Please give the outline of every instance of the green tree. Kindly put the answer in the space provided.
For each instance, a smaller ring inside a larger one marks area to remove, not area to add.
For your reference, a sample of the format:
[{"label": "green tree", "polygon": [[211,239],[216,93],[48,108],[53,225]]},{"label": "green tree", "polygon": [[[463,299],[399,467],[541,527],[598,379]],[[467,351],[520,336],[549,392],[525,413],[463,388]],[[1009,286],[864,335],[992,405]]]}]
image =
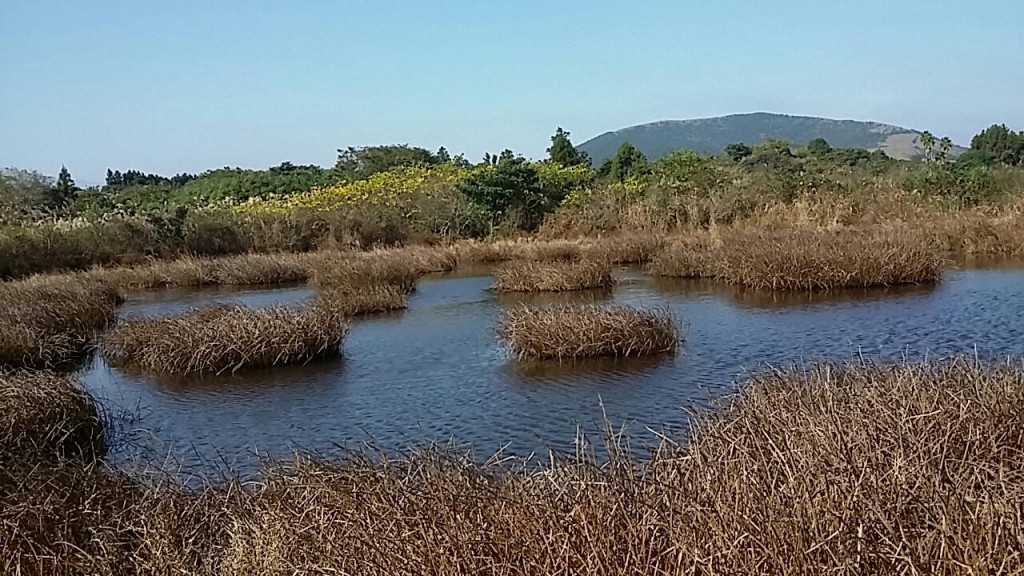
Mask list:
[{"label": "green tree", "polygon": [[1013,166],[1024,163],[1024,132],[1015,132],[1010,130],[1004,125],[992,125],[973,137],[971,143],[971,151],[977,153],[971,156],[977,159],[984,159],[992,163],[999,163]]},{"label": "green tree", "polygon": [[813,155],[819,157],[823,157],[830,153],[833,150],[830,144],[823,138],[817,138],[810,141],[807,146],[808,151]]},{"label": "green tree", "polygon": [[403,145],[387,145],[363,147],[350,147],[338,150],[338,156],[334,171],[336,178],[346,180],[363,179],[379,172],[383,172],[398,167],[422,164],[432,164],[436,162],[434,155],[425,149],[402,144]]},{"label": "green tree", "polygon": [[624,142],[618,149],[615,155],[604,163],[598,171],[598,177],[605,178],[611,178],[620,182],[624,182],[629,179],[646,175],[649,171],[649,164],[645,155],[629,142]]},{"label": "green tree", "polygon": [[587,154],[577,149],[571,142],[570,137],[570,133],[558,127],[555,133],[551,138],[551,146],[546,150],[551,160],[567,167],[579,165],[590,165],[591,160]]},{"label": "green tree", "polygon": [[724,150],[725,154],[735,162],[739,162],[752,154],[752,148],[741,142],[739,143],[733,143],[726,146]]},{"label": "green tree", "polygon": [[47,208],[50,192],[54,185],[53,178],[34,171],[15,168],[6,168],[0,172],[0,211],[12,216],[21,216],[42,211]]},{"label": "green tree", "polygon": [[440,146],[434,156],[434,162],[440,164],[448,163],[452,162],[452,157],[444,146]]},{"label": "green tree", "polygon": [[496,157],[487,154],[485,165],[476,169],[460,186],[461,192],[475,204],[485,210],[490,216],[493,224],[511,220],[517,227],[527,230],[534,230],[540,225],[544,215],[553,210],[560,199],[543,188],[537,170],[524,158],[506,150],[490,165],[491,159]]},{"label": "green tree", "polygon": [[50,190],[47,201],[49,209],[56,210],[62,210],[68,207],[71,203],[79,190],[75,184],[70,172],[63,164],[54,186]]}]

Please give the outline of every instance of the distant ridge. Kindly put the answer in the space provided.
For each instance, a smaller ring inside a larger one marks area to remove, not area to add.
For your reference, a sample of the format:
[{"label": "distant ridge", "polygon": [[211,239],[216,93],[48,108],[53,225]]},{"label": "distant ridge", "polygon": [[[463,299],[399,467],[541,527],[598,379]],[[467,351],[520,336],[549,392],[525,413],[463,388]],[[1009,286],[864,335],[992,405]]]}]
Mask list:
[{"label": "distant ridge", "polygon": [[[868,121],[846,120],[758,112],[688,120],[667,120],[633,126],[602,134],[577,146],[589,154],[596,166],[614,154],[620,145],[628,141],[642,151],[652,161],[670,152],[684,148],[706,153],[719,153],[730,143],[741,142],[752,145],[772,138],[786,140],[793,144],[804,145],[817,138],[824,138],[832,147],[880,149],[896,159],[913,159],[924,155],[919,140],[921,132],[903,127]],[[950,156],[957,156],[967,149],[955,146]]]}]

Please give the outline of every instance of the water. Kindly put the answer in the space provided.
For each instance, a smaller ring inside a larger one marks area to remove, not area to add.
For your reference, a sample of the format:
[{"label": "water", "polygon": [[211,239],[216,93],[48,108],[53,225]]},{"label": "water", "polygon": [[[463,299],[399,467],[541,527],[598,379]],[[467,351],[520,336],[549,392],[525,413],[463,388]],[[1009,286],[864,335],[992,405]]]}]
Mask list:
[{"label": "water", "polygon": [[[951,270],[937,286],[835,292],[823,295],[777,295],[734,289],[710,282],[655,279],[627,269],[615,291],[535,296],[499,296],[488,290],[492,279],[481,272],[422,279],[407,311],[355,320],[339,360],[213,377],[149,377],[125,373],[96,358],[84,374],[84,381],[111,413],[123,416],[120,428],[130,442],[115,458],[161,458],[182,469],[230,469],[250,474],[261,455],[282,456],[297,450],[327,455],[369,443],[388,449],[450,439],[473,444],[482,456],[502,448],[520,455],[547,449],[570,450],[578,427],[598,433],[606,416],[613,425],[625,424],[637,440],[654,438],[650,431],[681,427],[685,421],[684,409],[704,404],[709,397],[733,389],[744,373],[773,365],[829,359],[925,357],[964,353],[993,358],[1024,354],[1024,323],[1019,304],[1024,296],[1024,269]],[[504,309],[521,304],[579,301],[667,307],[675,316],[686,338],[678,355],[645,359],[523,363],[509,359],[495,335],[496,322]],[[239,302],[255,306],[301,302],[313,292],[304,286],[285,289],[245,291],[167,291],[144,294],[130,300],[121,310],[122,316],[174,313],[215,302]]]}]

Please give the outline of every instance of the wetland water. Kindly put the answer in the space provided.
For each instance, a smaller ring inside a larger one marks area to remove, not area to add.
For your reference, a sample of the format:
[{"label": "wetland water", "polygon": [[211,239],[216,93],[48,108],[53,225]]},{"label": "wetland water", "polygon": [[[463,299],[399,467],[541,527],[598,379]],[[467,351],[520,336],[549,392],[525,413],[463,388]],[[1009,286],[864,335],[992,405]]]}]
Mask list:
[{"label": "wetland water", "polygon": [[[654,438],[647,428],[679,427],[686,421],[682,409],[704,404],[710,396],[732,389],[745,372],[795,362],[853,359],[859,354],[872,359],[967,353],[989,358],[1024,354],[1024,269],[992,268],[949,271],[936,286],[835,292],[823,295],[776,295],[738,290],[710,282],[658,280],[630,270],[621,271],[622,280],[613,292],[508,297],[490,292],[491,278],[484,272],[422,278],[405,312],[355,319],[339,360],[213,377],[163,378],[135,375],[112,368],[96,357],[82,378],[116,420],[129,442],[114,458],[131,459],[141,452],[184,470],[234,469],[244,475],[254,470],[260,455],[285,456],[296,450],[330,455],[340,448],[358,448],[366,441],[391,450],[429,441],[472,443],[483,457],[502,447],[521,455],[546,449],[571,450],[578,425],[590,433],[599,434],[604,412],[613,425],[626,424],[635,440]],[[686,337],[676,357],[523,365],[508,358],[494,332],[501,311],[519,302],[608,302],[663,307],[672,310]],[[254,306],[302,301],[313,292],[305,287],[254,291],[165,291],[135,295],[121,308],[121,315],[169,314],[218,302],[239,302]]]}]

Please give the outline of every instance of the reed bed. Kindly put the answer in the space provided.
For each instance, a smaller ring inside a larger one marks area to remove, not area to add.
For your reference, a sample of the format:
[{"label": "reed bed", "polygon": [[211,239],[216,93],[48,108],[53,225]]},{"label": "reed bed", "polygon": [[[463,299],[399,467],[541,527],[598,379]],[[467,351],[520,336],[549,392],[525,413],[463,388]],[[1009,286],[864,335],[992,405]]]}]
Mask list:
[{"label": "reed bed", "polygon": [[755,289],[782,290],[825,290],[843,288],[861,288],[937,282],[946,263],[942,250],[924,235],[897,229],[872,229],[831,231],[814,229],[787,230],[763,231],[728,230],[704,237],[679,241],[664,250],[653,262],[651,268],[654,273],[665,276],[710,278]]},{"label": "reed bed", "polygon": [[583,252],[586,258],[593,260],[606,262],[617,265],[647,263],[654,259],[664,248],[666,244],[666,236],[647,233],[640,233],[601,238],[584,245]]},{"label": "reed bed", "polygon": [[748,234],[740,233],[724,237],[719,253],[715,254],[714,276],[720,280],[757,289],[788,290],[811,290],[856,287],[870,287],[937,282],[946,263],[939,249],[919,235],[895,230],[845,231],[840,232],[796,231]]},{"label": "reed bed", "polygon": [[396,311],[405,309],[407,305],[407,292],[399,287],[391,285],[376,286],[356,289],[335,288],[321,291],[312,299],[312,306],[318,309],[324,309],[345,316],[352,316]]},{"label": "reed bed", "polygon": [[671,315],[661,310],[644,310],[623,306],[567,305],[535,308],[523,306],[507,311],[500,320],[499,333],[513,355],[520,359],[569,359],[602,356],[643,356],[676,351],[679,340],[678,329]]},{"label": "reed bed", "polygon": [[0,467],[12,465],[16,462],[47,462],[65,458],[84,458],[90,461],[105,455],[106,442],[102,418],[95,402],[78,384],[73,377],[46,371],[16,371],[0,374]]},{"label": "reed bed", "polygon": [[591,289],[608,289],[613,287],[616,282],[609,264],[592,261],[546,263],[517,261],[506,264],[496,271],[493,289],[499,292],[561,292]]},{"label": "reed bed", "polygon": [[162,484],[144,484],[98,466],[75,463],[0,470],[0,542],[0,574],[342,574],[393,575],[502,574],[512,576],[596,574],[1014,574],[1024,569],[1024,373],[1019,365],[982,365],[973,360],[952,359],[916,365],[822,364],[755,374],[736,395],[723,399],[713,411],[696,413],[684,442],[667,437],[648,457],[636,460],[625,436],[608,433],[602,460],[581,437],[575,454],[556,456],[544,463],[496,455],[483,463],[450,447],[424,448],[396,457],[358,453],[337,460],[307,459],[268,463],[259,482],[243,490],[236,484],[187,492]]},{"label": "reed bed", "polygon": [[710,234],[706,233],[701,235],[688,236],[677,238],[668,244],[652,258],[649,268],[652,273],[659,276],[679,278],[690,278],[713,277],[714,273],[714,260],[718,257],[716,240]]},{"label": "reed bed", "polygon": [[96,335],[113,321],[117,306],[124,300],[111,284],[72,275],[33,276],[23,280],[0,283],[0,370],[28,367],[33,368],[55,367],[83,354],[91,345]]},{"label": "reed bed", "polygon": [[343,288],[352,289],[364,287],[385,285],[397,287],[409,293],[415,288],[416,281],[424,274],[435,272],[443,272],[453,270],[456,264],[455,252],[443,248],[429,247],[410,248],[379,250],[363,253],[353,253],[343,258],[325,259],[316,262],[313,268],[313,282],[324,288]]},{"label": "reed bed", "polygon": [[125,289],[144,289],[164,287],[194,287],[214,285],[264,285],[305,282],[310,276],[307,256],[302,254],[245,254],[241,255],[208,258],[187,256],[172,260],[162,260],[135,267],[102,269],[94,269],[84,274],[110,280]]},{"label": "reed bed", "polygon": [[168,374],[225,373],[248,367],[264,367],[305,362],[339,354],[339,348],[348,331],[345,315],[327,307],[309,306],[299,309],[280,306],[261,308],[223,305],[191,310],[179,316],[138,318],[119,323],[106,338],[103,344],[104,357],[112,364],[154,373]]}]

